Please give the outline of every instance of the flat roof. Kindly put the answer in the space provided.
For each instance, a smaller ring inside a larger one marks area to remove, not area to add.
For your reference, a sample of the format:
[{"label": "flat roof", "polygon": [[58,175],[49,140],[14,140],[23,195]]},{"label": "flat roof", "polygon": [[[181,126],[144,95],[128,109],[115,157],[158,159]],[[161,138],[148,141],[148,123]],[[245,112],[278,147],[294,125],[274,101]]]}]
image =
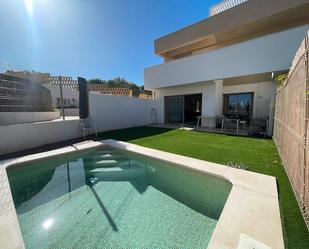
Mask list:
[{"label": "flat roof", "polygon": [[169,57],[189,52],[195,50],[210,47],[222,46],[250,39],[271,33],[309,23],[309,0],[250,0],[246,2],[229,9],[223,12],[209,17],[201,21],[164,36],[155,41],[155,53],[165,57]]}]

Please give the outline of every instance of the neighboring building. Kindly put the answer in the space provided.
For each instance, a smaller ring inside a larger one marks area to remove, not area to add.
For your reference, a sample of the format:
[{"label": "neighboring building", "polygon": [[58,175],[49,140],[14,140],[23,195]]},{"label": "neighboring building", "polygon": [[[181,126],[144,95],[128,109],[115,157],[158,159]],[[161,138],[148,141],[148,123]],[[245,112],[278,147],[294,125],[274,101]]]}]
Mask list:
[{"label": "neighboring building", "polygon": [[294,56],[309,28],[309,0],[234,0],[221,2],[210,10],[211,16],[201,21],[155,40],[155,53],[164,59],[164,63],[150,67],[145,69],[145,89],[154,91],[154,98],[162,102],[162,121],[166,123],[196,123],[197,116],[204,116],[202,126],[215,126],[215,117],[223,117],[243,120],[249,124],[253,118],[264,118],[268,117],[272,120],[276,87],[275,79],[277,75],[287,71],[290,67]]},{"label": "neighboring building", "polygon": [[22,78],[30,80],[34,82],[41,83],[47,83],[49,80],[50,74],[48,73],[43,73],[30,71],[20,70],[21,71],[15,70],[9,70],[5,72],[7,74],[16,76]]},{"label": "neighboring building", "polygon": [[[61,106],[60,101],[60,97],[57,89],[59,88],[60,82],[59,76],[52,76],[48,73],[34,73],[26,71],[11,71],[10,74],[16,76],[25,78],[45,85],[45,87],[51,90],[53,95],[53,102],[55,107]],[[89,92],[92,93],[106,95],[122,96],[133,97],[133,93],[131,89],[127,87],[108,87],[103,84],[93,84],[89,83]],[[78,106],[78,100],[76,99],[77,93],[67,94],[72,90],[78,91],[78,81],[70,77],[65,76],[61,76],[61,82],[63,89],[68,88],[72,88],[69,90],[64,90],[68,96],[68,98],[64,93],[64,106],[69,107]],[[151,99],[152,97],[151,91],[143,91],[136,97],[146,99]],[[56,87],[56,91],[52,89]]]},{"label": "neighboring building", "polygon": [[0,112],[46,112],[52,110],[52,100],[50,91],[37,82],[28,78],[22,77],[24,75],[17,75],[9,73],[0,73]]},{"label": "neighboring building", "polygon": [[[63,99],[64,99],[63,103],[65,108],[74,108],[79,106],[78,81],[73,79],[72,77],[61,77],[61,83],[63,87]],[[128,88],[113,88],[107,87],[102,84],[89,84],[89,92],[96,94],[108,95],[125,96],[132,97],[132,91]],[[61,102],[59,89],[60,81],[58,76],[49,76],[48,84],[44,86],[51,91],[53,98],[53,105],[57,108],[61,108]]]},{"label": "neighboring building", "polygon": [[108,95],[125,96],[132,97],[132,90],[128,88],[124,87],[106,87],[105,85],[101,84],[90,84],[89,87],[89,91],[92,92],[99,93],[104,95]]},{"label": "neighboring building", "polygon": [[[73,79],[72,77],[65,77],[61,76],[61,85],[64,87],[69,87],[75,89],[73,90],[78,90],[78,81]],[[60,85],[60,81],[59,76],[51,76],[49,75],[47,82],[49,84],[54,86],[58,86]]]},{"label": "neighboring building", "polygon": [[[108,95],[125,96],[132,97],[132,90],[128,88],[124,87],[107,87],[106,85],[102,84],[89,84],[89,92],[92,93],[98,93],[104,95]],[[78,91],[78,81],[74,80],[70,77],[61,77],[61,82],[64,87],[70,87]],[[50,76],[49,79],[50,84],[54,85],[55,86],[59,86],[60,84],[59,78],[54,76]]]},{"label": "neighboring building", "polygon": [[[61,77],[62,90],[63,94],[63,104],[64,108],[69,109],[77,109],[79,106],[79,104],[78,81],[73,79],[72,77]],[[45,87],[50,90],[52,96],[53,102],[53,107],[59,109],[61,109],[62,105],[61,101],[60,92],[59,85],[60,87],[60,81],[58,76],[52,76],[48,74],[48,77],[44,84]],[[75,115],[78,113],[76,110]]]},{"label": "neighboring building", "polygon": [[151,91],[145,91],[145,90],[139,94],[138,98],[143,99],[152,99],[153,98],[152,93]]}]

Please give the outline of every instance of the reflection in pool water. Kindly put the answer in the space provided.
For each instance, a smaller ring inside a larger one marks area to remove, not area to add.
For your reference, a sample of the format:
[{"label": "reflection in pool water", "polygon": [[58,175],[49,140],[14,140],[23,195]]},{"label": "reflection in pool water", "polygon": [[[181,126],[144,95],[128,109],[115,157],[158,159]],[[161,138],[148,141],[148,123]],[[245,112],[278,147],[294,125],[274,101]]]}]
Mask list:
[{"label": "reflection in pool water", "polygon": [[231,184],[224,180],[209,175],[205,175],[156,160],[134,154],[105,147],[80,154],[73,154],[54,158],[49,160],[7,169],[10,184],[22,234],[27,249],[38,248],[60,248],[64,249],[73,248],[198,248],[206,248],[223,208],[231,188]]}]

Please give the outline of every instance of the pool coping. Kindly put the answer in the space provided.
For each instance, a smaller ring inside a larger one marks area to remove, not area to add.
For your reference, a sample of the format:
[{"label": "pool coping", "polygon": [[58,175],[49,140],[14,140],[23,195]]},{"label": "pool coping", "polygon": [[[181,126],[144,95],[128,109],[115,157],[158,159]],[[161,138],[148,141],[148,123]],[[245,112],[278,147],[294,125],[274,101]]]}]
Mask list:
[{"label": "pool coping", "polygon": [[208,245],[207,249],[238,249],[239,238],[244,234],[267,245],[273,249],[283,249],[284,247],[276,181],[275,177],[270,176],[233,168],[218,164],[148,148],[132,144],[111,139],[96,141],[91,140],[75,144],[58,149],[7,160],[0,161],[0,248],[13,249],[25,249],[16,213],[6,172],[6,168],[15,165],[56,156],[63,154],[94,148],[99,146],[106,145],[143,155],[153,158],[176,164],[180,167],[191,169],[206,174],[211,174],[223,178],[232,183],[232,188],[218,222]]}]

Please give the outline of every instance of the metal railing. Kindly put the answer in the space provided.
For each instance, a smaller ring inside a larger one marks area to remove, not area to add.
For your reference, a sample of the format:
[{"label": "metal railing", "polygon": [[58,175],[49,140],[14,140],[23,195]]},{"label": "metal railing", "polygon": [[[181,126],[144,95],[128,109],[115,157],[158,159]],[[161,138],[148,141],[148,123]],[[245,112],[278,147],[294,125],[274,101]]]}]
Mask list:
[{"label": "metal railing", "polygon": [[12,71],[5,73],[0,73],[0,112],[19,112],[42,111],[51,111],[51,96],[50,91],[37,82],[30,79],[14,75]]},{"label": "metal railing", "polygon": [[209,15],[212,16],[220,13],[236,6],[243,3],[249,1],[247,0],[226,0],[211,7],[209,11],[210,12]]},{"label": "metal railing", "polygon": [[0,71],[0,125],[4,125],[24,123],[35,122],[59,118],[59,113],[55,112],[52,112],[52,100],[50,91],[47,89],[35,79],[31,79],[31,73],[28,71],[20,71],[20,68],[1,63],[0,64],[1,73]]}]

